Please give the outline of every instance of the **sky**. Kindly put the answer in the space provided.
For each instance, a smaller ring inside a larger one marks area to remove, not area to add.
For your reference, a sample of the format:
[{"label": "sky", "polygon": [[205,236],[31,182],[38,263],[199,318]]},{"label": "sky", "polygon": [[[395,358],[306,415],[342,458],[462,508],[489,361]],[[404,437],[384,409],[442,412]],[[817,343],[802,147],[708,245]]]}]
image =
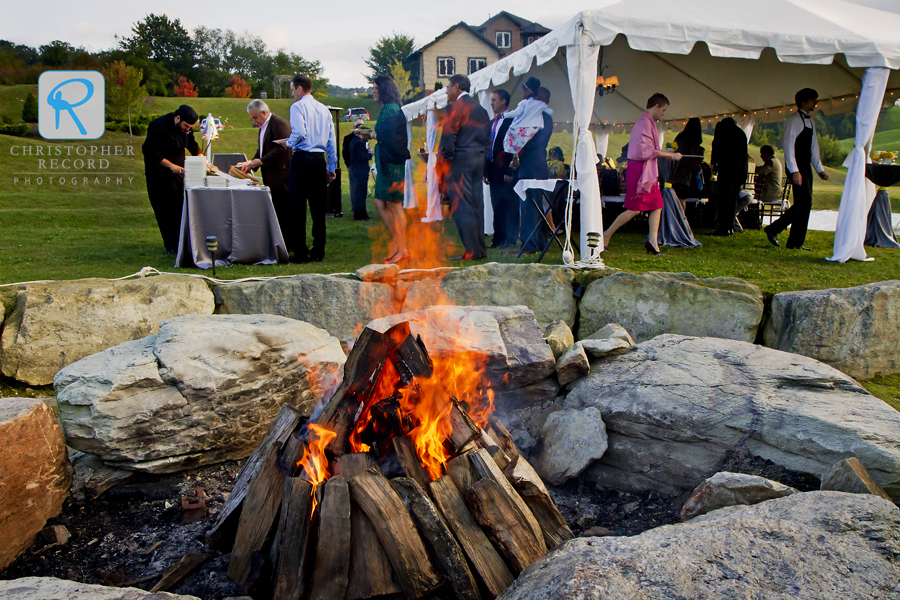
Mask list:
[{"label": "sky", "polygon": [[[178,18],[189,31],[200,25],[212,28],[231,29],[240,34],[246,31],[263,39],[271,50],[282,48],[311,60],[321,60],[326,75],[332,84],[348,87],[364,86],[368,49],[381,37],[401,33],[414,36],[417,47],[425,44],[454,24],[463,21],[477,26],[503,9],[552,29],[563,24],[580,10],[596,7],[606,0],[519,0],[515,3],[490,0],[454,0],[442,2],[427,2],[416,0],[312,2],[308,0],[267,0],[263,10],[246,1],[226,0],[195,0],[191,2],[148,0],[138,3],[107,0],[42,0],[39,19],[6,18],[0,21],[0,39],[36,47],[57,39],[95,52],[116,46],[115,35],[130,35],[132,25],[150,13],[167,15],[171,19]],[[900,13],[900,0],[850,0],[861,5]]]}]

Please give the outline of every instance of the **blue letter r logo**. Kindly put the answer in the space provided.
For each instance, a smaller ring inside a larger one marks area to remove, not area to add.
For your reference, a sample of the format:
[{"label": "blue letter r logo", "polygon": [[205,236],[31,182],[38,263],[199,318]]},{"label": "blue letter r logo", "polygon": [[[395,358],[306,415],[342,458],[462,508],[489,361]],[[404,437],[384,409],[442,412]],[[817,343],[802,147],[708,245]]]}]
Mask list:
[{"label": "blue letter r logo", "polygon": [[39,77],[39,129],[41,136],[47,139],[97,139],[103,135],[105,128],[105,82],[103,76],[95,71],[46,71]]}]

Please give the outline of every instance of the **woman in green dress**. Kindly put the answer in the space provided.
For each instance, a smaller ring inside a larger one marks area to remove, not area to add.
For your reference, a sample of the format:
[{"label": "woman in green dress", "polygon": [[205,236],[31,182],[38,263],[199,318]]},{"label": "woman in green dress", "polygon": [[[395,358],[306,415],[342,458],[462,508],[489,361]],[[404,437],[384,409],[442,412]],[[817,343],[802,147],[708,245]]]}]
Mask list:
[{"label": "woman in green dress", "polygon": [[375,162],[377,171],[374,195],[374,203],[391,236],[390,254],[385,258],[385,262],[394,264],[405,262],[410,258],[406,239],[407,219],[402,204],[404,196],[405,162],[399,163],[392,162],[388,159],[401,160],[396,156],[407,149],[392,147],[402,143],[397,140],[406,139],[405,118],[402,132],[393,130],[401,126],[398,119],[393,118],[401,111],[399,93],[393,79],[387,76],[379,76],[374,79],[373,99],[381,103],[383,107],[376,122],[374,139],[378,142],[375,148]]}]

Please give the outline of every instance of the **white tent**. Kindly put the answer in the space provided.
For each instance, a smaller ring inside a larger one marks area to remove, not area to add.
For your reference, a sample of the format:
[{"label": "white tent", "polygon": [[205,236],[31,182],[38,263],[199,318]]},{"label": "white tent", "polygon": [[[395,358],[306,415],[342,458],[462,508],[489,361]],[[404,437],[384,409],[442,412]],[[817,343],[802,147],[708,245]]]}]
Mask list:
[{"label": "white tent", "polygon": [[[595,167],[597,150],[606,155],[605,143],[611,130],[623,131],[643,112],[646,100],[654,92],[664,92],[672,102],[660,127],[680,130],[689,117],[715,120],[733,115],[748,132],[756,119],[765,122],[781,121],[794,110],[794,92],[803,87],[814,87],[821,95],[818,109],[830,114],[857,110],[857,144],[846,163],[848,170],[835,239],[834,260],[865,259],[863,244],[867,212],[874,195],[865,189],[864,167],[879,108],[900,97],[900,15],[838,0],[761,0],[751,3],[738,0],[598,0],[596,9],[578,13],[565,24],[532,44],[471,75],[472,93],[487,107],[490,90],[501,87],[511,92],[514,106],[524,77],[535,76],[553,93],[554,120],[576,131],[574,151],[582,206],[581,231],[603,231]],[[442,89],[403,108],[408,120],[446,105],[446,92]],[[618,77],[616,92],[599,97],[595,88],[598,75]],[[582,235],[581,256],[599,261],[599,256],[590,257]]]}]

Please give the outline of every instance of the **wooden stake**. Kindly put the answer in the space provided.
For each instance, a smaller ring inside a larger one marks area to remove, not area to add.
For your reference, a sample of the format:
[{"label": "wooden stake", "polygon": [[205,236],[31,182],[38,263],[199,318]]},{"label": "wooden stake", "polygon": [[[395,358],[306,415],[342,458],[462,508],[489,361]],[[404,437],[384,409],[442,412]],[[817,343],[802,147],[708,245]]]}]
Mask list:
[{"label": "wooden stake", "polygon": [[516,576],[531,564],[546,554],[542,537],[538,539],[522,521],[505,491],[495,481],[486,478],[479,481],[469,488],[466,496],[467,502],[474,518],[484,529],[491,540],[505,557]]},{"label": "wooden stake", "polygon": [[346,600],[361,600],[391,594],[396,594],[402,591],[395,579],[392,567],[373,526],[364,512],[351,497],[351,542],[349,583]]},{"label": "wooden stake", "polygon": [[299,600],[305,596],[308,589],[308,582],[304,576],[307,570],[307,563],[311,560],[309,538],[311,532],[312,484],[299,477],[286,478],[283,491],[278,531],[273,545],[274,565],[274,600]]},{"label": "wooden stake", "polygon": [[481,600],[477,585],[469,568],[462,550],[438,512],[418,483],[410,478],[396,478],[390,481],[392,486],[402,499],[405,506],[413,516],[421,534],[428,544],[437,563],[448,580],[457,600]]},{"label": "wooden stake", "polygon": [[543,533],[538,522],[526,504],[513,488],[488,452],[482,448],[467,455],[476,471],[480,477],[492,480],[499,485],[512,504],[522,522],[526,523],[542,551],[546,554],[546,546],[543,540]]},{"label": "wooden stake", "polygon": [[230,495],[219,512],[215,523],[206,534],[206,544],[212,547],[228,548],[232,546],[243,500],[246,496],[252,482],[262,468],[273,445],[282,446],[298,425],[301,417],[300,412],[288,405],[283,405],[263,439],[245,463],[237,479]]},{"label": "wooden stake", "polygon": [[391,487],[388,481],[377,470],[373,469],[350,479],[350,490],[353,497],[369,518],[396,573],[398,582],[409,599],[417,599],[437,588],[442,582],[435,571],[410,516],[397,494]]},{"label": "wooden stake", "polygon": [[547,548],[551,550],[563,542],[575,538],[550,496],[540,477],[524,457],[519,456],[518,460],[504,471],[507,478],[528,506],[537,520],[541,528]]},{"label": "wooden stake", "polygon": [[347,593],[350,562],[351,530],[350,514],[351,510],[348,486],[343,476],[337,475],[328,480],[324,487],[324,497],[319,512],[319,524],[318,541],[310,600],[331,600],[344,598]]},{"label": "wooden stake", "polygon": [[492,599],[501,594],[512,584],[514,577],[479,525],[474,520],[456,486],[449,476],[445,476],[431,483],[430,488],[436,505],[440,510],[446,522],[460,543],[465,553],[483,582]]},{"label": "wooden stake", "polygon": [[451,397],[451,401],[453,405],[448,415],[448,419],[452,427],[452,431],[446,442],[451,455],[458,455],[468,443],[476,438],[480,435],[481,431],[477,424],[472,420],[467,411],[460,403],[457,399]]},{"label": "wooden stake", "polygon": [[211,554],[206,553],[200,554],[189,554],[184,556],[171,566],[164,571],[159,582],[149,591],[153,593],[168,590],[179,582],[201,564],[210,558]]},{"label": "wooden stake", "polygon": [[423,489],[428,489],[431,479],[425,468],[421,464],[412,442],[407,437],[393,437],[393,443],[399,462],[407,477],[414,479]]}]

